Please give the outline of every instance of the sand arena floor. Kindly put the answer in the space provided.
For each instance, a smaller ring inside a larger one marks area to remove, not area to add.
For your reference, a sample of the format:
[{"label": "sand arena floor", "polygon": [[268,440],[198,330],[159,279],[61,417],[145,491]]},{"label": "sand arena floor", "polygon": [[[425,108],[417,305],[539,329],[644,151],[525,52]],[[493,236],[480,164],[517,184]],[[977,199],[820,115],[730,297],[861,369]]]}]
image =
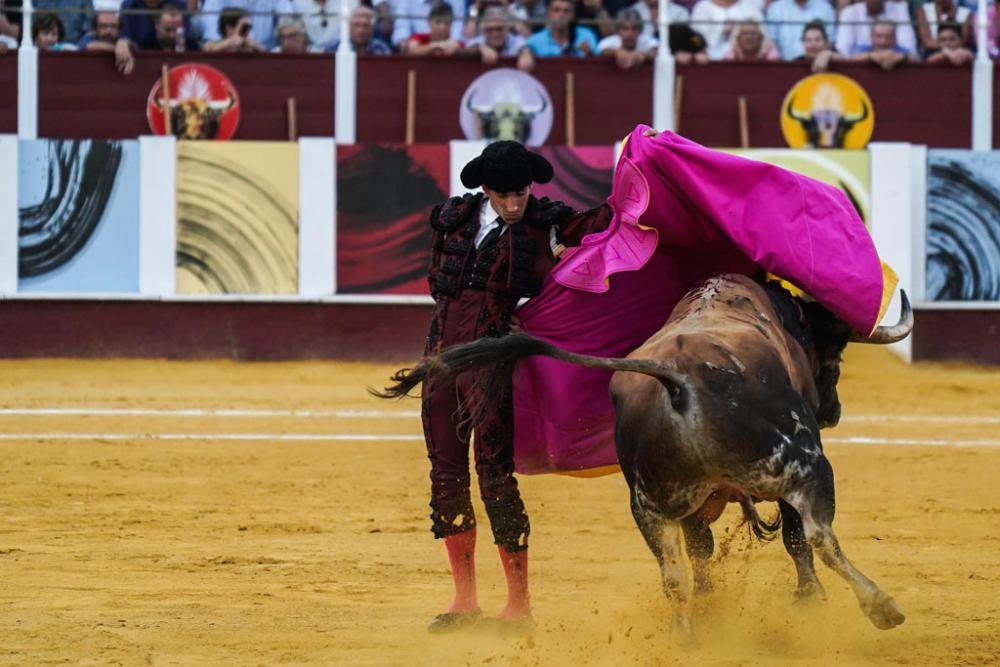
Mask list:
[{"label": "sand arena floor", "polygon": [[[844,582],[818,564],[828,595],[824,604],[793,606],[794,569],[779,543],[756,545],[737,526],[733,507],[715,527],[729,554],[715,560],[716,591],[698,603],[699,648],[684,652],[664,630],[668,614],[654,561],[633,525],[621,476],[584,480],[553,476],[521,478],[533,525],[531,567],[537,630],[529,637],[507,638],[478,634],[444,639],[427,635],[424,624],[445,605],[451,591],[442,544],[431,539],[427,523],[427,468],[414,401],[390,405],[368,397],[362,389],[387,377],[390,366],[322,363],[276,364],[46,361],[0,362],[0,534],[0,664],[247,665],[538,665],[997,664],[1000,655],[1000,371],[965,366],[903,364],[884,349],[850,349],[841,382],[845,421],[825,437],[837,476],[838,510],[835,526],[848,557],[897,599],[909,620],[887,633],[870,626]],[[503,606],[503,579],[491,540],[481,534],[478,554],[481,602],[489,613]],[[362,436],[372,440],[308,440],[308,434]]]}]

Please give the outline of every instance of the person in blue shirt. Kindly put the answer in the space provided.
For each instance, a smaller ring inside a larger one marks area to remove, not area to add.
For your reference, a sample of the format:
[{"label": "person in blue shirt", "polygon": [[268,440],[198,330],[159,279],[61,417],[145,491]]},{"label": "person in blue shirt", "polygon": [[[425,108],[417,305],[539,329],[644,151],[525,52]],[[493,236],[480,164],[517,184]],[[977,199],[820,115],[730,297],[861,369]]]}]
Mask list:
[{"label": "person in blue shirt", "polygon": [[528,46],[537,57],[568,56],[585,57],[595,53],[597,42],[594,32],[588,28],[575,24],[575,6],[571,0],[550,0],[547,15],[546,28],[528,38]]},{"label": "person in blue shirt", "polygon": [[789,61],[798,59],[805,54],[801,38],[804,25],[816,21],[822,22],[825,31],[829,36],[836,19],[833,7],[829,0],[776,0],[766,9],[766,21],[768,30],[776,45],[783,60]]}]

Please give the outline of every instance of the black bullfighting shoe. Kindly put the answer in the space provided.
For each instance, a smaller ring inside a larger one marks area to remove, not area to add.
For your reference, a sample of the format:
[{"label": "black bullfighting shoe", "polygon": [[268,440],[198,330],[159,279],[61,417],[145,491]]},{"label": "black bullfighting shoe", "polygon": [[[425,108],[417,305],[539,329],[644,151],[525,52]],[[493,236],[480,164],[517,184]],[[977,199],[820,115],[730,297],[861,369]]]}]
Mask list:
[{"label": "black bullfighting shoe", "polygon": [[467,629],[475,625],[482,618],[482,611],[478,608],[468,612],[455,613],[451,612],[437,614],[428,626],[428,631],[433,634],[442,634],[460,631]]}]

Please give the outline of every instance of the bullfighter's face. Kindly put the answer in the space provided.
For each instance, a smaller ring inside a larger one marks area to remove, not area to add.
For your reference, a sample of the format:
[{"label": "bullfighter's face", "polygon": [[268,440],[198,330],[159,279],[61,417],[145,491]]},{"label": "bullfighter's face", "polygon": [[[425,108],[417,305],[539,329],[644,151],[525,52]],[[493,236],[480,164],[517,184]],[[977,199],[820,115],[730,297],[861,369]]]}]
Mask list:
[{"label": "bullfighter's face", "polygon": [[500,192],[483,185],[483,191],[487,196],[493,209],[503,220],[507,225],[519,224],[523,219],[530,192],[530,185],[518,191],[508,192]]}]

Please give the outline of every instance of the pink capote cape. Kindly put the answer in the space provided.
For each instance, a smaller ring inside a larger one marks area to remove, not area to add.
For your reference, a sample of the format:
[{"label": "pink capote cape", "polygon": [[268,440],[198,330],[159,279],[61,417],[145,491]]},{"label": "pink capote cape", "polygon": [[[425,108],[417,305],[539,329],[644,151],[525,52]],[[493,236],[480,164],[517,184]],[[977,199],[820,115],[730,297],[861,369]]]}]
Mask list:
[{"label": "pink capote cape", "polygon": [[[567,249],[537,296],[518,309],[523,330],[566,349],[583,354],[624,357],[660,328],[681,296],[710,277],[723,273],[755,274],[762,268],[797,285],[859,331],[867,333],[875,328],[894,285],[883,285],[883,269],[868,231],[846,196],[834,187],[772,165],[707,149],[669,131],[648,139],[641,124],[628,136],[617,166],[609,203],[615,213],[607,231],[585,237],[580,247]],[[613,440],[614,413],[608,393],[611,372],[582,368],[548,358],[534,357],[518,363],[514,379],[516,471],[523,473],[569,472],[601,474],[617,464]]]}]

